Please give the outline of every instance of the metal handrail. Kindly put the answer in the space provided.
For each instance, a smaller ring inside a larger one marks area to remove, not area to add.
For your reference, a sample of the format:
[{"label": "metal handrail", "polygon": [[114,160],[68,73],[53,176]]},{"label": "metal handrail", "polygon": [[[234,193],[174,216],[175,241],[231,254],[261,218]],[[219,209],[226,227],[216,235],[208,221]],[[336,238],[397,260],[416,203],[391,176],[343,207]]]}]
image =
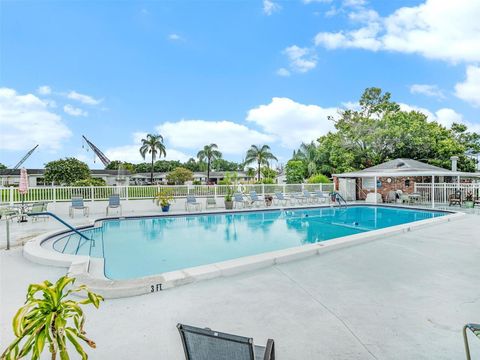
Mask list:
[{"label": "metal handrail", "polygon": [[36,212],[32,213],[27,213],[28,216],[41,216],[45,215],[53,217],[55,219],[77,234],[81,237],[89,241],[93,240],[91,239],[90,239],[86,236],[80,232],[72,226],[56,215],[50,212]]},{"label": "metal handrail", "polygon": [[338,202],[340,207],[342,206],[341,201],[345,202],[344,203],[344,206],[347,207],[348,205],[347,201],[337,192],[332,192],[332,195],[336,198]]}]

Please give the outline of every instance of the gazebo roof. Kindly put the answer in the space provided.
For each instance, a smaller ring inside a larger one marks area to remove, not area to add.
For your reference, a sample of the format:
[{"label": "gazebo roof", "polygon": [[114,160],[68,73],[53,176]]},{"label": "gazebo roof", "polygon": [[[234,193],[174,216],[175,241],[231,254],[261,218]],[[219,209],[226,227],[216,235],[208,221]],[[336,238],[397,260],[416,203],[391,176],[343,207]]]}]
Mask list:
[{"label": "gazebo roof", "polygon": [[416,160],[399,158],[371,167],[359,171],[337,174],[333,174],[333,176],[345,178],[370,177],[381,177],[416,176],[450,176],[457,177],[455,176],[468,177],[480,177],[480,173],[473,173],[453,171],[428,164]]}]

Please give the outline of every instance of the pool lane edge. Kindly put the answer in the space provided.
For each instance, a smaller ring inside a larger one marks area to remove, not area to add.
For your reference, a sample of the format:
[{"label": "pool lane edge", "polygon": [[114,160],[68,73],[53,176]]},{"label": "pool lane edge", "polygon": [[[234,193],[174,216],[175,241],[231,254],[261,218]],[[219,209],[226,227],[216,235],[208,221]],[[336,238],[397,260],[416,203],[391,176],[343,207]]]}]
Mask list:
[{"label": "pool lane edge", "polygon": [[[41,245],[55,237],[65,233],[65,231],[53,231],[39,236],[27,242],[24,246],[23,251],[24,257],[33,262],[44,265],[68,268],[67,275],[77,278],[77,283],[85,284],[93,291],[98,293],[106,298],[121,298],[156,293],[179,286],[199,281],[230,276],[279,264],[302,259],[315,255],[320,255],[332,250],[358,245],[383,238],[387,235],[393,235],[407,232],[435,224],[443,223],[462,218],[467,214],[460,212],[446,212],[446,215],[433,218],[342,237],[326,241],[237,258],[220,262],[204,265],[128,280],[114,280],[106,278],[99,269],[103,268],[103,259],[80,255],[72,255],[60,253],[51,248],[46,248]],[[90,225],[82,226],[83,229],[93,227],[100,220],[94,220]],[[174,216],[197,215],[196,213],[182,213]]]}]

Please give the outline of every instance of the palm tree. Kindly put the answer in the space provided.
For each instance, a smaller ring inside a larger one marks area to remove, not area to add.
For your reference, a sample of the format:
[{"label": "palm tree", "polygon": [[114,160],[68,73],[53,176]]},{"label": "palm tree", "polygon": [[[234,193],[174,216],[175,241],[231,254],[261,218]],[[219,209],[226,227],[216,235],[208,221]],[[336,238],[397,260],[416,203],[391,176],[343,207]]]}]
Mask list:
[{"label": "palm tree", "polygon": [[306,166],[307,172],[309,177],[317,173],[318,153],[316,145],[312,142],[308,144],[302,143],[299,150],[294,154],[294,158],[302,161]]},{"label": "palm tree", "polygon": [[253,163],[257,163],[257,167],[258,181],[260,181],[261,171],[261,166],[264,165],[269,166],[269,160],[277,160],[277,158],[272,154],[269,146],[265,145],[261,146],[251,145],[251,148],[247,151],[246,156],[244,163],[246,165]]},{"label": "palm tree", "polygon": [[222,157],[222,153],[216,149],[218,149],[218,146],[216,144],[212,143],[212,144],[204,146],[203,150],[200,150],[197,154],[197,158],[198,158],[200,162],[207,161],[207,184],[210,180],[210,171],[211,163],[213,160],[218,159]]},{"label": "palm tree", "polygon": [[153,134],[148,134],[145,139],[141,140],[142,144],[139,150],[144,160],[147,153],[151,153],[151,174],[150,181],[153,185],[154,162],[158,155],[159,157],[166,156],[166,150],[165,146],[163,142],[163,138],[161,135]]}]

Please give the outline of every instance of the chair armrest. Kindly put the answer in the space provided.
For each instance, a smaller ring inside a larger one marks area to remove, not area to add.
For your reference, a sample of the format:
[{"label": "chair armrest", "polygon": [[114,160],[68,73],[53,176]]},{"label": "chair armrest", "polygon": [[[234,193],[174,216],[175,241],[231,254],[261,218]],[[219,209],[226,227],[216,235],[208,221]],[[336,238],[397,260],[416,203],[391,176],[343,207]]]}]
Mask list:
[{"label": "chair armrest", "polygon": [[274,340],[272,339],[268,339],[267,342],[265,351],[264,360],[275,360],[275,353]]}]

